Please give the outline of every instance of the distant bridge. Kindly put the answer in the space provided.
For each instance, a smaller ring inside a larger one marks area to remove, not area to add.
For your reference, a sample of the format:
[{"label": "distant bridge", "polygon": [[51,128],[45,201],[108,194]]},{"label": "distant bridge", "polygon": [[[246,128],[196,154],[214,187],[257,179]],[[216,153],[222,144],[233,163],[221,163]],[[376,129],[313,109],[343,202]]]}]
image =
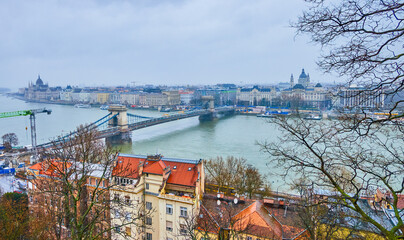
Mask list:
[{"label": "distant bridge", "polygon": [[[193,110],[181,113],[167,114],[167,116],[159,117],[156,118],[148,117],[127,113],[127,109],[125,106],[117,105],[111,105],[108,110],[109,112],[107,115],[88,125],[86,127],[90,129],[96,129],[98,132],[98,139],[105,138],[107,143],[115,144],[118,143],[126,143],[131,142],[131,132],[135,130],[182,119],[199,116],[199,121],[208,121],[213,119],[220,115],[230,115],[234,114],[235,110],[233,107],[223,107],[213,108],[213,98],[205,98],[209,103],[209,109]],[[61,142],[67,140],[77,132],[73,132],[60,138],[56,142]],[[47,148],[52,146],[55,142],[54,142],[50,142],[38,145],[38,148]]]}]

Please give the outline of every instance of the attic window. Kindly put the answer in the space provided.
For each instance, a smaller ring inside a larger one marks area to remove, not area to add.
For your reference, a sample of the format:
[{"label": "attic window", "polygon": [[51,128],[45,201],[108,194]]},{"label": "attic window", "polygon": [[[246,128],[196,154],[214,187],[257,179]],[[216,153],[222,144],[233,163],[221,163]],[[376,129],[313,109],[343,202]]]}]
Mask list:
[{"label": "attic window", "polygon": [[148,165],[148,162],[144,163],[147,165]]},{"label": "attic window", "polygon": [[188,171],[191,171],[192,168],[190,167],[189,166]]},{"label": "attic window", "polygon": [[178,166],[174,166],[173,169],[176,169],[177,167]]}]

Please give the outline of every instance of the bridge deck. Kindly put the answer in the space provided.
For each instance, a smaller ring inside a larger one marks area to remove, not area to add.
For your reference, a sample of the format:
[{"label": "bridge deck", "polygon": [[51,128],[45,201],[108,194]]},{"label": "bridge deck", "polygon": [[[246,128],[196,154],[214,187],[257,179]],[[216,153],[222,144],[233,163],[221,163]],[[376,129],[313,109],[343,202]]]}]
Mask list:
[{"label": "bridge deck", "polygon": [[[209,114],[213,113],[208,110],[196,110],[178,114],[173,114],[168,116],[156,118],[151,118],[134,115],[131,115],[136,117],[145,119],[138,122],[128,124],[127,131],[133,131],[139,129],[156,125],[164,123],[178,120],[193,117]],[[109,137],[120,134],[123,130],[119,127],[110,127],[103,130],[98,130],[99,134],[97,138],[100,139]],[[216,108],[214,112],[219,113],[234,112],[234,108],[224,107]],[[42,144],[37,147],[43,148],[47,148],[52,146],[51,142]],[[104,119],[96,120],[95,124],[96,123]],[[89,125],[90,127],[95,125],[94,123]],[[74,131],[73,133],[68,135],[69,136],[74,135]],[[104,117],[105,118],[111,114]]]}]

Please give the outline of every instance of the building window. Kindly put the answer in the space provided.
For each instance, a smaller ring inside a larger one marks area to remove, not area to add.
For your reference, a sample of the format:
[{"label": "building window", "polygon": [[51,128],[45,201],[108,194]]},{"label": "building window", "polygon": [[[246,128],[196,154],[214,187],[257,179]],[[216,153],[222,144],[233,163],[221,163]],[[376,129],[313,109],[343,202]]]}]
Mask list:
[{"label": "building window", "polygon": [[146,233],[146,240],[152,240],[152,234],[150,233]]},{"label": "building window", "polygon": [[126,204],[130,204],[130,196],[125,196],[125,202]]},{"label": "building window", "polygon": [[126,227],[125,232],[127,236],[131,236],[131,228],[130,227]]},{"label": "building window", "polygon": [[180,234],[184,235],[187,234],[186,226],[184,224],[180,224]]},{"label": "building window", "polygon": [[183,217],[187,217],[187,208],[185,207],[180,207],[180,216]]},{"label": "building window", "polygon": [[173,213],[173,205],[171,204],[166,204],[166,214],[172,215]]},{"label": "building window", "polygon": [[247,240],[252,240],[252,237],[247,236],[246,239]]},{"label": "building window", "polygon": [[171,221],[166,221],[166,230],[170,232],[174,231],[173,230],[173,222]]},{"label": "building window", "polygon": [[146,224],[148,225],[152,225],[152,218],[148,217],[146,219]]},{"label": "building window", "polygon": [[149,190],[149,183],[146,183],[146,189]]},{"label": "building window", "polygon": [[116,225],[115,228],[115,232],[120,233],[121,229],[122,228],[118,225]]},{"label": "building window", "polygon": [[119,194],[114,194],[114,200],[115,202],[119,202]]},{"label": "building window", "polygon": [[150,202],[146,202],[146,208],[147,210],[151,210],[152,208],[152,203]]},{"label": "building window", "polygon": [[120,213],[119,210],[116,209],[115,212],[115,218],[119,218],[120,217]]}]

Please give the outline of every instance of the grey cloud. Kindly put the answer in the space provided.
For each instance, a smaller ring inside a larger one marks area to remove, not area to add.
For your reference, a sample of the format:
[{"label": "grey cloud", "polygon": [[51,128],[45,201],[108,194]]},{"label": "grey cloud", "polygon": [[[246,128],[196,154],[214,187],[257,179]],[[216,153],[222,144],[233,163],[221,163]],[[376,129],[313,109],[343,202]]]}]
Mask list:
[{"label": "grey cloud", "polygon": [[43,79],[53,85],[79,84],[96,85],[126,84],[132,81],[140,83],[167,84],[201,83],[214,84],[219,82],[246,83],[272,83],[288,80],[290,73],[298,74],[301,67],[305,67],[314,81],[322,81],[324,77],[316,70],[315,61],[320,49],[307,43],[307,38],[299,37],[294,41],[294,30],[288,27],[289,21],[296,18],[304,8],[303,0],[280,1],[270,0],[243,1],[239,0],[218,1],[214,0],[166,1],[4,1],[0,3],[0,28],[3,38],[0,42],[0,83],[15,88],[26,86],[29,81],[35,80],[36,74],[41,73]]}]

